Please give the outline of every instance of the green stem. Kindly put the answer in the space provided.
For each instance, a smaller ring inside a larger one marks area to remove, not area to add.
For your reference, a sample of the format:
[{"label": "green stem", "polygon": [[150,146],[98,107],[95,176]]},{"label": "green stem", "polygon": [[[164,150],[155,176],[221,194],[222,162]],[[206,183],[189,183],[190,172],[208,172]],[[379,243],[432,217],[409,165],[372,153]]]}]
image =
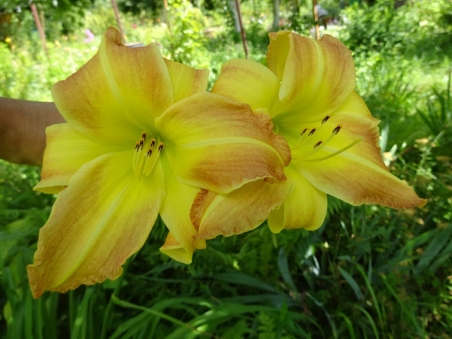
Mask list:
[{"label": "green stem", "polygon": [[44,329],[44,328],[41,327],[41,324],[43,324],[42,310],[45,305],[43,304],[42,299],[38,299],[34,301],[36,312],[36,329],[37,339],[43,339],[43,335],[42,333]]},{"label": "green stem", "polygon": [[100,338],[101,339],[105,339],[106,337],[108,327],[109,328],[111,321],[112,312],[114,304],[113,299],[117,297],[123,284],[124,278],[126,274],[129,264],[133,261],[134,255],[127,261],[123,268],[123,272],[121,276],[117,279],[117,284],[111,296],[106,310],[104,316]]},{"label": "green stem", "polygon": [[70,332],[71,334],[73,330],[74,320],[75,322],[74,314],[75,316],[74,307],[74,291],[70,290],[68,293],[69,301],[69,318]]}]

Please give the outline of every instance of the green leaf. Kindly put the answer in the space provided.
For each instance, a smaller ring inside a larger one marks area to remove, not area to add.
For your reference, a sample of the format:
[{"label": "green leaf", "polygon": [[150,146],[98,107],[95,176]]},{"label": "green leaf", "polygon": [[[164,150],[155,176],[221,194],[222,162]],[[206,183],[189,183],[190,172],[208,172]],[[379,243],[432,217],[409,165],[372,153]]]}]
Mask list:
[{"label": "green leaf", "polygon": [[286,255],[285,254],[284,248],[281,247],[279,251],[278,258],[278,262],[277,262],[279,270],[285,283],[289,289],[298,293],[297,287],[296,287],[289,270],[288,260]]},{"label": "green leaf", "polygon": [[215,279],[223,281],[230,283],[248,286],[259,288],[265,290],[272,292],[277,293],[277,290],[272,286],[256,278],[240,272],[230,272],[228,273],[218,274],[214,276]]},{"label": "green leaf", "polygon": [[452,226],[446,227],[448,228],[438,230],[436,235],[429,243],[414,270],[414,274],[418,275],[422,273],[431,263],[435,257],[443,248],[450,239],[452,235]]},{"label": "green leaf", "polygon": [[341,274],[353,290],[358,300],[359,301],[365,300],[364,299],[364,297],[362,293],[360,288],[352,276],[339,266],[338,265],[338,269]]}]

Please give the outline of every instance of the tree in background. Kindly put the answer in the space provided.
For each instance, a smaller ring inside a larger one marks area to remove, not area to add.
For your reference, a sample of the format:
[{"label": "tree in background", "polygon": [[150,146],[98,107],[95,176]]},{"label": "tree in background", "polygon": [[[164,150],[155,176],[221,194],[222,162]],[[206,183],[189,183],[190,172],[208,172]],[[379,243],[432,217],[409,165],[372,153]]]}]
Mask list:
[{"label": "tree in background", "polygon": [[4,41],[8,37],[13,37],[22,41],[21,35],[26,34],[36,28],[31,15],[31,4],[37,7],[41,22],[46,32],[47,37],[52,39],[60,34],[65,34],[72,33],[83,24],[83,19],[88,9],[90,9],[96,0],[70,0],[54,1],[38,0],[29,2],[25,0],[5,0],[0,7],[0,40]]}]

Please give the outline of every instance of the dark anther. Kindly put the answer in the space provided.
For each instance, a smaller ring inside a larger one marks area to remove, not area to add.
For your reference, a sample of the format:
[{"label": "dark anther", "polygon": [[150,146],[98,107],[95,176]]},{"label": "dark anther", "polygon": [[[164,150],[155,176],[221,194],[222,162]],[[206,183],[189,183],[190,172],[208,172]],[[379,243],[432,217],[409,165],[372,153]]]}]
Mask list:
[{"label": "dark anther", "polygon": [[147,157],[150,157],[152,154],[153,150],[151,149],[149,149],[147,153]]},{"label": "dark anther", "polygon": [[140,150],[142,150],[144,145],[144,140],[142,139],[140,139],[139,146],[140,146]]},{"label": "dark anther", "polygon": [[315,128],[311,130],[308,135],[309,136],[313,135],[315,133],[316,129]]},{"label": "dark anther", "polygon": [[141,137],[145,142],[146,140],[146,133],[144,130],[141,135]]},{"label": "dark anther", "polygon": [[321,141],[317,142],[314,146],[314,148],[316,148],[322,144],[323,142],[324,141]]},{"label": "dark anther", "polygon": [[153,149],[155,146],[155,144],[156,142],[154,138],[151,142],[150,147],[151,148]]},{"label": "dark anther", "polygon": [[302,136],[306,133],[305,132],[309,130],[308,128],[305,128],[300,135],[301,136]]},{"label": "dark anther", "polygon": [[138,151],[140,147],[140,143],[138,142],[136,142],[135,149],[137,151]]},{"label": "dark anther", "polygon": [[337,126],[332,132],[332,134],[336,135],[337,134],[338,134],[341,129],[341,126]]},{"label": "dark anther", "polygon": [[158,151],[160,154],[163,150],[163,144],[161,145],[159,145],[158,150]]},{"label": "dark anther", "polygon": [[322,120],[322,124],[326,123],[329,119],[331,117],[327,116]]}]

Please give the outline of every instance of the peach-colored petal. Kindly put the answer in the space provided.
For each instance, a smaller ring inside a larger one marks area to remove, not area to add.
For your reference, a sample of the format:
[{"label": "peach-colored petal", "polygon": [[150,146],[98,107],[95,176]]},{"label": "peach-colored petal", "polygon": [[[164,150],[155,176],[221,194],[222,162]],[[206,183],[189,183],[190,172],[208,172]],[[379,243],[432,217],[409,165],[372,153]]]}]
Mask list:
[{"label": "peach-colored petal", "polygon": [[174,96],[174,102],[179,101],[193,94],[198,93],[205,92],[207,88],[208,82],[208,77],[209,73],[207,69],[199,70],[193,68],[180,63],[176,62],[166,59],[164,59],[166,66],[167,66],[172,85]]},{"label": "peach-colored petal", "polygon": [[291,229],[304,228],[310,230],[314,230],[320,227],[323,223],[325,219],[327,211],[327,199],[326,194],[320,191],[312,185],[290,164],[285,170],[288,179],[286,185],[292,188],[290,192],[282,206],[272,211],[269,216],[268,221],[268,226],[272,232],[277,233],[284,229]]},{"label": "peach-colored petal", "polygon": [[249,231],[257,227],[268,218],[269,212],[278,207],[284,202],[291,188],[286,182],[269,183],[264,180],[259,180],[245,184],[236,190],[224,195],[205,190],[202,190],[197,196],[192,208],[192,220],[194,225],[199,228],[198,237],[204,239],[210,239],[219,235],[228,236],[239,234]]},{"label": "peach-colored petal", "polygon": [[104,155],[84,165],[73,177],[69,186],[59,194],[48,222],[40,231],[38,247],[33,264],[28,266],[28,274],[33,295],[36,299],[46,290],[63,292],[77,287],[82,284],[90,285],[107,279],[115,279],[121,274],[123,265],[127,258],[140,249],[148,236],[157,217],[161,202],[164,197],[163,172],[159,164],[150,177],[143,176],[140,181],[134,177],[130,159],[132,151]]},{"label": "peach-colored petal", "polygon": [[195,238],[197,231],[192,224],[190,217],[190,209],[193,203],[195,197],[199,189],[185,184],[177,180],[172,173],[165,156],[162,158],[162,163],[165,174],[165,184],[166,196],[161,208],[160,213],[162,219],[169,230],[171,235],[167,239],[164,245],[160,250],[167,255],[176,260],[186,264],[191,264],[193,252],[197,249],[205,248],[205,241]]},{"label": "peach-colored petal", "polygon": [[279,77],[281,84],[279,95],[280,100],[273,109],[271,115],[276,117],[274,121],[276,125],[286,115],[294,115],[297,120],[301,119],[306,122],[311,122],[321,120],[342,105],[345,100],[355,88],[355,72],[351,52],[338,40],[325,34],[321,40],[315,40],[287,31],[282,31],[275,33],[270,33],[270,44],[268,50],[267,57],[269,68]]},{"label": "peach-colored petal", "polygon": [[221,73],[210,92],[223,95],[241,102],[249,104],[253,110],[260,110],[269,113],[278,98],[278,93],[280,84],[278,79],[275,74],[266,67],[252,60],[240,59],[234,59],[227,62],[222,66]]},{"label": "peach-colored petal", "polygon": [[227,193],[248,182],[261,178],[271,177],[281,181],[285,179],[283,168],[290,160],[290,150],[285,139],[272,132],[273,126],[268,115],[263,113],[254,113],[248,106],[222,96],[210,93],[202,93],[194,95],[175,104],[156,120],[156,125],[165,141],[165,152],[172,170],[178,179],[189,185],[208,189],[221,193]]},{"label": "peach-colored petal", "polygon": [[[329,114],[330,115],[325,114],[321,119],[310,122],[306,121],[302,116],[291,115],[277,116],[279,132],[288,140],[291,145],[299,139],[301,134],[305,130],[305,139],[312,139],[325,140],[331,135],[331,131],[341,123],[334,115],[341,115],[346,114],[352,116],[354,116],[352,120],[363,121],[370,126],[366,128],[375,129],[379,122],[379,121],[372,116],[364,102],[356,92],[352,92],[339,108]],[[354,130],[357,135],[359,135],[361,125],[353,125]],[[307,138],[307,135],[315,129],[315,132],[311,138]],[[353,127],[349,123],[348,129]],[[378,135],[374,136],[378,141]]]},{"label": "peach-colored petal", "polygon": [[58,193],[67,185],[74,174],[79,170],[81,166],[104,154],[124,150],[124,147],[130,147],[130,145],[126,145],[122,148],[120,144],[114,146],[99,144],[90,140],[75,130],[66,123],[49,126],[46,130],[46,146],[41,174],[41,181],[35,186],[35,190],[46,193]]},{"label": "peach-colored petal", "polygon": [[87,137],[100,143],[122,144],[126,141],[136,141],[138,133],[143,130],[152,131],[154,119],[173,103],[174,99],[171,81],[166,65],[157,46],[153,45],[137,48],[130,48],[122,45],[120,33],[115,28],[109,28],[104,35],[99,50],[94,57],[90,60],[78,71],[67,79],[56,83],[52,89],[52,94],[58,109],[68,123],[78,131]]},{"label": "peach-colored petal", "polygon": [[292,146],[293,164],[308,181],[318,189],[349,203],[355,205],[366,203],[372,203],[395,208],[407,208],[424,205],[426,201],[418,197],[414,191],[405,183],[390,173],[382,160],[378,145],[379,133],[377,125],[378,121],[370,116],[367,109],[361,99],[356,95],[352,95],[336,113],[310,136],[307,132],[301,142]]},{"label": "peach-colored petal", "polygon": [[164,244],[160,249],[161,252],[167,255],[172,258],[172,259],[182,263],[189,264],[192,262],[192,258],[194,250],[199,249],[206,249],[206,241],[202,239],[195,239],[195,244],[196,246],[192,248],[190,252],[187,251],[187,247],[178,242],[171,232],[168,234]]}]

